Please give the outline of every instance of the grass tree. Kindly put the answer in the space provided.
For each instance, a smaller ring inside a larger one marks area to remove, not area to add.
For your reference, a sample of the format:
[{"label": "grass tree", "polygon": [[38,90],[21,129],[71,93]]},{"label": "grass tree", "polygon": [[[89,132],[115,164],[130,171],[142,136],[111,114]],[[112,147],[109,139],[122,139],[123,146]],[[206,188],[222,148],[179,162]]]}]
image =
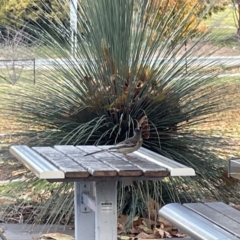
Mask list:
[{"label": "grass tree", "polygon": [[[234,196],[234,190],[225,184],[227,180],[225,177],[226,163],[219,155],[223,148],[229,147],[227,140],[223,137],[201,129],[201,125],[213,121],[218,122],[218,113],[238,107],[238,99],[228,97],[230,84],[220,83],[217,77],[221,70],[220,65],[210,60],[211,51],[199,51],[209,40],[207,34],[197,34],[201,18],[196,16],[195,5],[190,8],[185,4],[175,4],[169,9],[169,1],[161,1],[156,5],[155,1],[141,0],[123,0],[119,1],[105,0],[88,0],[78,5],[78,23],[76,35],[77,41],[74,56],[71,55],[71,42],[69,29],[49,21],[47,30],[40,26],[35,28],[31,24],[31,31],[42,43],[41,57],[55,56],[56,50],[61,58],[52,59],[50,64],[39,69],[35,85],[18,82],[8,93],[8,103],[5,110],[9,113],[15,115],[19,121],[34,125],[34,131],[38,132],[37,137],[26,143],[30,145],[63,144],[114,144],[131,135],[137,123],[143,116],[147,116],[148,126],[144,132],[143,146],[195,169],[197,177],[170,177],[163,181],[154,181],[146,183],[134,184],[127,189],[119,187],[119,210],[127,212],[133,215],[147,212],[150,196],[159,202],[182,202],[209,199],[227,199]],[[51,197],[44,203],[45,209],[40,214],[41,218],[49,217],[47,221],[53,221],[72,216],[72,184],[52,184]],[[49,186],[31,177],[30,186]],[[191,47],[185,48],[186,39],[192,41]],[[200,57],[205,57],[209,61],[199,61]],[[49,209],[53,206],[54,202],[54,209],[49,216]]]}]

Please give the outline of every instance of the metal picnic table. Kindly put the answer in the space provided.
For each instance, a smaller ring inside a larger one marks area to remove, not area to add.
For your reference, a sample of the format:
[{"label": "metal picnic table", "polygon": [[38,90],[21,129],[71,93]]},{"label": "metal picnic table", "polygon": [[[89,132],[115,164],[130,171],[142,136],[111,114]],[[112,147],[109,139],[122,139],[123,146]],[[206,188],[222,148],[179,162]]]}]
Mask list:
[{"label": "metal picnic table", "polygon": [[11,146],[10,150],[11,154],[19,160],[39,178],[51,181],[63,181],[74,182],[75,220],[75,240],[117,240],[117,182],[143,181],[156,179],[160,180],[165,177],[170,176],[195,176],[195,171],[191,168],[187,167],[170,159],[144,148],[141,148],[133,153],[129,154],[127,158],[122,154],[114,152],[104,151],[85,156],[87,153],[91,153],[101,149],[105,149],[110,146],[89,146],[57,145],[53,147],[29,147],[25,145]]}]

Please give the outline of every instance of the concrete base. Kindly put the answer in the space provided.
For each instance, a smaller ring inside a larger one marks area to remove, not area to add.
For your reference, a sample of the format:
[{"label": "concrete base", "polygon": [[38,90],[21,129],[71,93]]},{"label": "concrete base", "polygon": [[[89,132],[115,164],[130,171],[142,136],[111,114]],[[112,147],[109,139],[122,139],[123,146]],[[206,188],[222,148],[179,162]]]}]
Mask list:
[{"label": "concrete base", "polygon": [[[45,233],[52,233],[56,232],[66,234],[72,236],[74,236],[74,230],[69,229],[69,225],[64,228],[64,226],[58,225],[49,226],[47,225],[40,225],[33,227],[32,225],[28,224],[0,224],[0,229],[3,229],[7,240],[34,240],[32,239],[37,238],[40,236]],[[185,238],[173,238],[170,240],[194,240],[193,238],[187,237]],[[128,240],[129,238],[130,237],[124,236],[120,236],[115,240]],[[141,240],[146,240],[144,239],[138,239]],[[158,239],[152,239],[155,240],[160,240]]]},{"label": "concrete base", "polygon": [[51,227],[47,225],[42,225],[34,226],[34,227],[30,224],[0,224],[0,228],[4,230],[4,235],[6,236],[7,240],[31,240],[40,236],[45,233],[52,233],[56,232],[74,236],[74,230],[69,229],[69,226],[63,227],[65,226],[57,225],[52,225]]}]

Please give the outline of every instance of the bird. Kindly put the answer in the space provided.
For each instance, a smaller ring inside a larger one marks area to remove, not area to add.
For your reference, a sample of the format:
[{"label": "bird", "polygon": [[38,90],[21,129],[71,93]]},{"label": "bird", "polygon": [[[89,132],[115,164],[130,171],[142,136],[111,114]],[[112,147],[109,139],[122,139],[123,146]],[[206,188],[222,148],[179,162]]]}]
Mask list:
[{"label": "bird", "polygon": [[108,149],[104,149],[90,153],[89,153],[83,156],[86,156],[94,154],[105,151],[115,150],[116,152],[124,154],[126,157],[126,155],[135,151],[139,149],[141,146],[143,142],[142,136],[141,134],[141,130],[138,128],[137,127],[134,131],[134,136],[131,137],[121,142],[120,142],[113,147],[109,147]]}]

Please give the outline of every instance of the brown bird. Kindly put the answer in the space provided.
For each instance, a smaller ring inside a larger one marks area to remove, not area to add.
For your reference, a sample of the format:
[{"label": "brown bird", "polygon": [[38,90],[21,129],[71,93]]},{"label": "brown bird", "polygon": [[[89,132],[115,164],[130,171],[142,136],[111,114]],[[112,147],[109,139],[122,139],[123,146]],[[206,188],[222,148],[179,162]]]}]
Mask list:
[{"label": "brown bird", "polygon": [[126,155],[135,151],[139,149],[141,146],[143,142],[143,140],[141,134],[141,130],[139,129],[135,129],[134,132],[134,136],[127,139],[117,144],[113,147],[110,147],[110,148],[97,151],[84,155],[86,156],[90,155],[104,151],[109,151],[114,150],[119,153]]}]

